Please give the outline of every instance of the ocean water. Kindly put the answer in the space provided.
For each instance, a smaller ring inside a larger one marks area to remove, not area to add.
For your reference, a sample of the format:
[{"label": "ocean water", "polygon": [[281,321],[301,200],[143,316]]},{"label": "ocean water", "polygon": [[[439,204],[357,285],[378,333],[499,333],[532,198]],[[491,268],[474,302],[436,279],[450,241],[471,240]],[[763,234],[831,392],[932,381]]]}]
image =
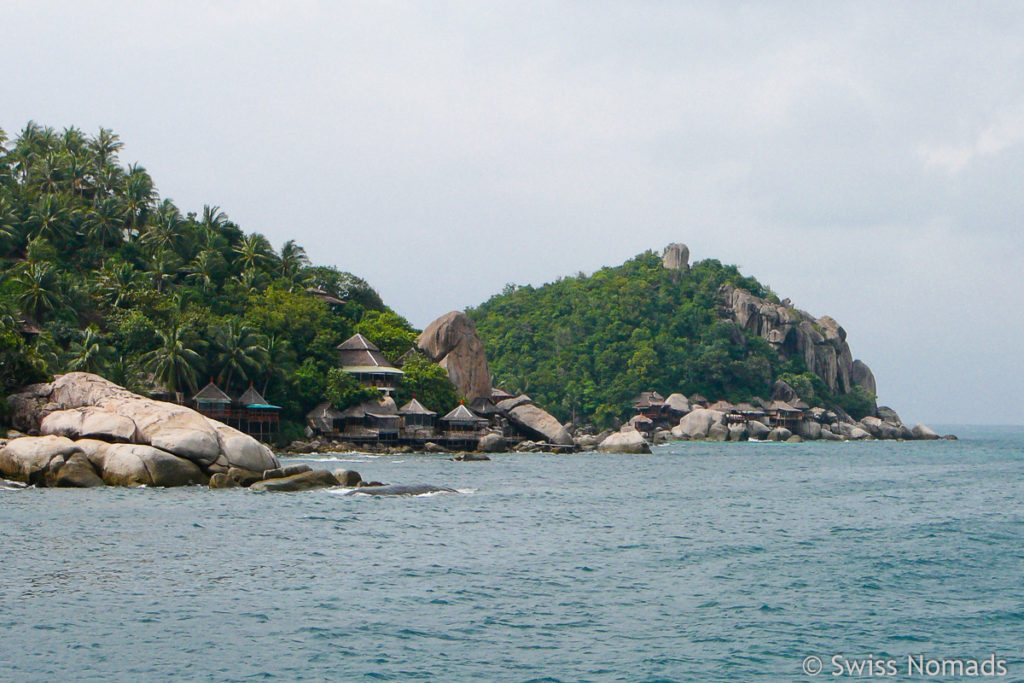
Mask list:
[{"label": "ocean water", "polygon": [[461,493],[395,498],[340,495],[340,490],[260,495],[242,490],[1,490],[0,680],[150,680],[729,681],[809,680],[802,671],[807,656],[821,658],[821,678],[834,680],[835,667],[894,660],[897,680],[959,680],[954,669],[909,676],[906,658],[980,660],[994,655],[1007,670],[1001,680],[1024,680],[1024,428],[958,429],[961,441],[928,443],[676,444],[658,447],[652,456],[509,454],[481,463],[457,463],[436,455],[372,456],[349,454],[300,460],[318,467],[358,469],[367,479],[450,486]]}]

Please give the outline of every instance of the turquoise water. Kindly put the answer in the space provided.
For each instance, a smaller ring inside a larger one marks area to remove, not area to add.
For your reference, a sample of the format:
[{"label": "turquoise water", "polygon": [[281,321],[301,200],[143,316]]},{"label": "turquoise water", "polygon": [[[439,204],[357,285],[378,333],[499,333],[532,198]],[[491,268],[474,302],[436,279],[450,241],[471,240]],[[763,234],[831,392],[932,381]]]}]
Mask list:
[{"label": "turquoise water", "polygon": [[341,456],[310,460],[316,467],[354,467],[368,479],[452,486],[464,493],[381,499],[322,491],[260,495],[238,490],[0,490],[4,577],[0,585],[0,680],[322,680],[575,681],[809,680],[800,671],[805,656],[822,657],[824,679],[833,680],[831,656],[897,658],[904,681],[907,656],[1004,659],[1010,681],[1024,678],[1024,429],[959,429],[962,441],[929,443],[677,444],[657,448],[654,455],[503,455],[484,463],[456,463],[439,456]]}]

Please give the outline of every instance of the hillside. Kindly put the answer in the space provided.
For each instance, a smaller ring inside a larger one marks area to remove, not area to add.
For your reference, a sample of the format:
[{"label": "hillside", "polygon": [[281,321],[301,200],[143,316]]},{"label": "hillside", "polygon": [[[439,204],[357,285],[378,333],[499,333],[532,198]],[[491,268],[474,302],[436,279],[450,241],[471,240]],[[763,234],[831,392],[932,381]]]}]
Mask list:
[{"label": "hillside", "polygon": [[690,265],[684,245],[671,245],[664,258],[650,250],[616,267],[606,267],[589,276],[581,274],[535,288],[511,286],[469,313],[483,338],[495,381],[511,391],[527,393],[562,419],[591,419],[604,426],[629,414],[631,400],[642,391],[693,394],[736,402],[755,397],[768,398],[775,380],[786,379],[810,405],[835,405],[859,416],[874,411],[874,382],[864,364],[855,366],[845,342],[845,332],[829,318],[817,319],[793,308],[755,279],[741,274],[737,268],[709,258]]},{"label": "hillside", "polygon": [[[327,394],[342,403],[360,398],[359,389],[336,369],[335,345],[356,332],[363,332],[393,360],[414,345],[417,331],[390,309],[364,280],[349,273],[311,264],[303,247],[290,240],[276,251],[263,235],[246,233],[215,205],[185,214],[169,199],[161,198],[151,177],[141,165],[120,163],[122,143],[112,131],[102,129],[93,137],[73,127],[58,132],[30,122],[12,142],[0,130],[0,419],[3,423],[3,395],[15,387],[74,369],[94,372],[139,393],[178,393],[187,397],[211,377],[233,396],[252,383],[272,402],[284,408],[283,440],[297,436],[305,412]],[[415,362],[406,382],[437,381],[439,369]],[[454,403],[454,391],[442,392]]]}]

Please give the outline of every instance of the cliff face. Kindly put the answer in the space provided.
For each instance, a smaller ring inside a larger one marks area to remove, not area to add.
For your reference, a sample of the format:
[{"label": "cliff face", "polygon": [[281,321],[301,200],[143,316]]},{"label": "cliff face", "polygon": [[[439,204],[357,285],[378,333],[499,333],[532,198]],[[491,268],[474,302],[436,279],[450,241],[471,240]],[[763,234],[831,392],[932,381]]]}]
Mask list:
[{"label": "cliff face", "polygon": [[833,393],[844,394],[850,392],[854,386],[862,386],[873,394],[877,393],[874,377],[869,367],[860,360],[854,360],[846,339],[847,333],[833,318],[826,316],[819,318],[784,304],[776,304],[730,285],[725,285],[719,290],[720,314],[748,332],[764,338],[786,359],[802,357],[809,371],[819,375]]}]

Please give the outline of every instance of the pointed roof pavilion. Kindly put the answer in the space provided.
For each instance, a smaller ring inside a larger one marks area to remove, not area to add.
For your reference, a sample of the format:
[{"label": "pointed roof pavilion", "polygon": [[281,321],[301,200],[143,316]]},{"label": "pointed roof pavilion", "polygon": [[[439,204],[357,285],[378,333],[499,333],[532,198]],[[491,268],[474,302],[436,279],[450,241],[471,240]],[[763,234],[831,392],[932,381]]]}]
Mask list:
[{"label": "pointed roof pavilion", "polygon": [[361,334],[357,333],[336,347],[339,352],[342,369],[351,373],[404,374],[402,371],[392,366],[379,349]]},{"label": "pointed roof pavilion", "polygon": [[405,415],[422,415],[433,416],[437,414],[437,413],[426,408],[415,398],[413,398],[406,404],[399,409],[399,413]]},{"label": "pointed roof pavilion", "polygon": [[265,398],[251,385],[238,399],[238,404],[249,408],[266,409],[280,409],[280,407],[269,404]]},{"label": "pointed roof pavilion", "polygon": [[471,412],[464,404],[460,404],[441,419],[442,421],[468,423],[478,423],[487,422],[487,420],[478,417]]},{"label": "pointed roof pavilion", "polygon": [[229,396],[218,387],[212,380],[193,397],[193,401],[205,403],[214,403],[229,404],[232,402]]}]

